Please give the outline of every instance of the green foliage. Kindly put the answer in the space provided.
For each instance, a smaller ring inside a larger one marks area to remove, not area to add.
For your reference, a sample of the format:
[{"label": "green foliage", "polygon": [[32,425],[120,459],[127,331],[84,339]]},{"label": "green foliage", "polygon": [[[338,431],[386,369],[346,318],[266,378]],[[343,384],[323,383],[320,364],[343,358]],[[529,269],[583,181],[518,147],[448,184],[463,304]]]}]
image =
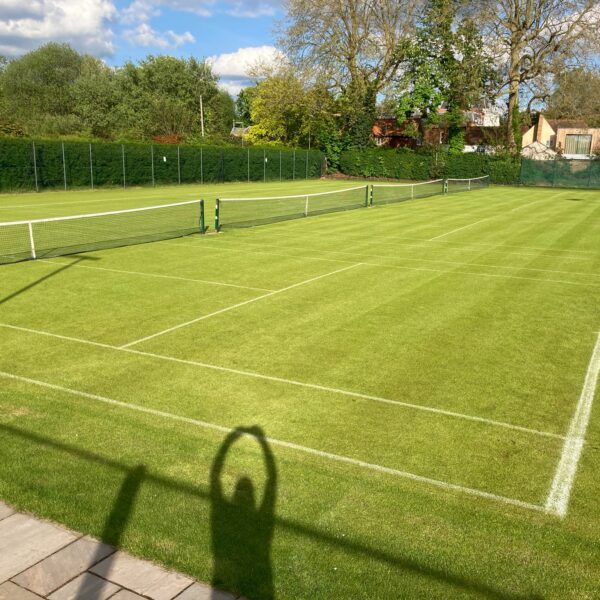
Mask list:
[{"label": "green foliage", "polygon": [[[168,144],[131,144],[66,142],[1,139],[0,144],[0,192],[35,189],[35,175],[40,189],[63,188],[65,184],[63,166],[63,143],[68,188],[91,186],[92,169],[94,187],[148,185],[157,184],[226,182],[231,181],[295,179],[320,177],[323,157],[320,151],[203,146],[180,146]],[[35,172],[33,149],[35,143]],[[125,175],[123,171],[123,159],[125,163]]]},{"label": "green foliage", "polygon": [[404,179],[409,180],[425,180],[442,177],[457,178],[464,178],[490,175],[491,183],[504,184],[515,184],[519,182],[520,158],[506,154],[488,155],[477,153],[462,153],[416,152],[409,149],[373,149],[351,149],[341,153],[339,163],[341,172],[353,176]]}]

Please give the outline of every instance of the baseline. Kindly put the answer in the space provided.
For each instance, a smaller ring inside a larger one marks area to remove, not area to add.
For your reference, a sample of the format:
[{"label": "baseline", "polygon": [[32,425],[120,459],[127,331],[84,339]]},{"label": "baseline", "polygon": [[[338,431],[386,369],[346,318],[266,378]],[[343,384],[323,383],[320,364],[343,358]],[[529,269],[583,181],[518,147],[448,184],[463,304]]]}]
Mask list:
[{"label": "baseline", "polygon": [[[278,446],[337,462],[349,464],[360,468],[398,477],[429,485],[449,491],[458,492],[538,512],[545,512],[544,506],[523,501],[481,490],[447,482],[376,464],[363,461],[349,457],[320,450],[287,441],[264,436],[264,440],[272,445]],[[46,388],[138,412],[171,420],[222,433],[230,433],[235,430],[228,427],[130,403],[117,400],[45,382],[0,371],[0,377]]]}]

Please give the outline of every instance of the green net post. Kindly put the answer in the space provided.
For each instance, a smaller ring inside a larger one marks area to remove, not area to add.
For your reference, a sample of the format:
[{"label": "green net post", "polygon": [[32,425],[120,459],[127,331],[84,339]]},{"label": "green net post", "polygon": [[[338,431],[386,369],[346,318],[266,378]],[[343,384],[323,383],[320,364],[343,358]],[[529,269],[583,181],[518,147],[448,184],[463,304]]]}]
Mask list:
[{"label": "green net post", "polygon": [[202,198],[200,201],[200,232],[201,234],[205,233],[206,230],[205,223],[204,200]]},{"label": "green net post", "polygon": [[220,200],[216,198],[215,211],[215,230],[217,233],[220,229],[220,214],[219,216],[220,210]]},{"label": "green net post", "polygon": [[443,182],[443,193],[446,194],[448,193],[448,181],[446,178]]},{"label": "green net post", "polygon": [[373,204],[372,203],[372,185],[367,184],[365,192],[366,190],[365,206],[368,207]]}]

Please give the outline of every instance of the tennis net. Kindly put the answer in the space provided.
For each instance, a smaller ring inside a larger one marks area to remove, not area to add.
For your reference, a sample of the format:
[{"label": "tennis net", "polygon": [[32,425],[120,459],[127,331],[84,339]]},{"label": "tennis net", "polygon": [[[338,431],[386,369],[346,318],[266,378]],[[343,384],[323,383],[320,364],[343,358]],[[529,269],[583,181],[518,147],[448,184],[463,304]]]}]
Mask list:
[{"label": "tennis net", "polygon": [[228,198],[218,199],[216,204],[215,227],[217,231],[223,228],[248,227],[326,213],[353,209],[368,206],[369,200],[369,186],[361,186],[321,193],[274,197],[244,198]]},{"label": "tennis net", "polygon": [[490,185],[490,176],[482,176],[476,178],[454,179],[451,178],[446,180],[446,193],[451,193],[455,192],[468,191],[485,188]]},{"label": "tennis net", "polygon": [[0,223],[0,264],[45,257],[51,257],[155,241],[204,232],[204,201],[195,200],[187,202],[118,211],[44,219]]},{"label": "tennis net", "polygon": [[419,198],[442,194],[444,191],[444,182],[443,178],[424,182],[403,184],[373,184],[372,189],[372,204],[376,205],[394,203]]}]

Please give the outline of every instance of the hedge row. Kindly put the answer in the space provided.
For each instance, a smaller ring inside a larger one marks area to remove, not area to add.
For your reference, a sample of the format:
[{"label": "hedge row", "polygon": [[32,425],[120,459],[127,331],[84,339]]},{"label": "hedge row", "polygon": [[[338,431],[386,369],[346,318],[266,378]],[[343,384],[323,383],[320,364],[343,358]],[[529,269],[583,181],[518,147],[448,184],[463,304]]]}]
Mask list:
[{"label": "hedge row", "polygon": [[510,155],[487,155],[479,153],[452,155],[441,152],[434,153],[418,152],[407,149],[386,149],[372,148],[370,149],[353,149],[343,152],[340,158],[340,170],[345,174],[354,176],[416,180],[424,180],[436,178],[468,178],[489,175],[492,183],[501,184],[519,184],[521,159]]},{"label": "hedge row", "polygon": [[236,181],[267,181],[312,178],[321,176],[323,157],[319,151],[266,149],[233,147],[206,147],[186,146],[67,142],[0,139],[0,192],[60,188],[154,185],[180,183],[212,183]]}]

